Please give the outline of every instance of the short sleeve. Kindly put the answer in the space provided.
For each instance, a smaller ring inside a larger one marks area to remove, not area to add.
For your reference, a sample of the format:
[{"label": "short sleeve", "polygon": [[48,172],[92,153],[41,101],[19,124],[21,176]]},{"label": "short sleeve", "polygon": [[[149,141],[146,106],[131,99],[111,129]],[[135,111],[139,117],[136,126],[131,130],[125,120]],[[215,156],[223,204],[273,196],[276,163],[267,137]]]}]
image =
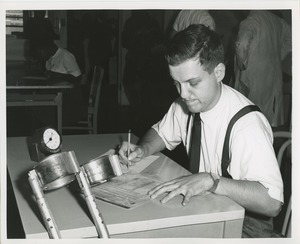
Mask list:
[{"label": "short sleeve", "polygon": [[71,54],[67,55],[66,54],[64,58],[64,62],[65,70],[66,68],[68,74],[73,75],[75,77],[77,77],[81,75],[81,72],[79,67],[74,56]]},{"label": "short sleeve", "polygon": [[[258,123],[256,119],[248,114],[238,121],[237,127],[233,133],[230,142],[231,162],[228,170],[234,179],[257,181],[261,183],[264,187],[268,189],[268,194],[273,198],[279,201],[283,202],[283,185],[282,178],[272,143],[272,130],[263,123]],[[258,120],[263,120],[266,118],[262,117]]]},{"label": "short sleeve", "polygon": [[159,122],[152,126],[152,128],[156,130],[159,136],[161,137],[165,144],[167,149],[172,150],[184,140],[186,136],[186,128],[187,124],[188,112],[184,110],[183,104],[178,101],[181,99],[177,99],[170,107],[168,111],[165,115],[162,120],[159,121]]}]

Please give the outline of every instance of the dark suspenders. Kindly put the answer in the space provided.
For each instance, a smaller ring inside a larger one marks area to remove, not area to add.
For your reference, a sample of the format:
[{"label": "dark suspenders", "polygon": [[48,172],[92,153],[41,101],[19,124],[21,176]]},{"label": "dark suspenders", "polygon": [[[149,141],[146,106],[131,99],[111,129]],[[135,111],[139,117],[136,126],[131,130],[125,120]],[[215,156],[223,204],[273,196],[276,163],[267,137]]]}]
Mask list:
[{"label": "dark suspenders", "polygon": [[230,121],[228,126],[227,129],[224,141],[223,148],[221,165],[222,171],[222,176],[228,178],[232,178],[230,174],[228,173],[227,169],[230,163],[229,150],[229,144],[230,134],[233,126],[238,119],[252,111],[260,111],[259,107],[258,107],[255,105],[248,105],[243,108],[234,115]]},{"label": "dark suspenders", "polygon": [[[238,119],[249,113],[253,111],[260,111],[259,107],[255,105],[247,105],[240,110],[233,116],[228,125],[224,141],[222,155],[221,166],[222,172],[222,176],[228,178],[232,178],[230,174],[228,173],[227,169],[230,163],[229,150],[229,144],[230,134],[233,127],[233,126]],[[188,132],[188,127],[190,122],[191,114],[190,112],[189,114],[187,126],[187,134]]]}]

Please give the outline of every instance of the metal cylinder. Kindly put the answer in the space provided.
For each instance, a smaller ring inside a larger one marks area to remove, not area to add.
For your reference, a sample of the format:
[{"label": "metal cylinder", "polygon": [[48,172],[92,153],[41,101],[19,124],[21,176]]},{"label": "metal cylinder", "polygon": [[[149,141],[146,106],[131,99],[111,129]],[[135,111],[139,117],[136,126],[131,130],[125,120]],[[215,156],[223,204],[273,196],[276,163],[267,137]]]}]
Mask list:
[{"label": "metal cylinder", "polygon": [[104,155],[106,156],[101,156],[91,160],[85,164],[80,167],[83,168],[85,174],[90,184],[93,185],[101,183],[106,181],[116,176],[122,175],[122,171],[120,165],[119,159],[117,155]]},{"label": "metal cylinder", "polygon": [[75,180],[75,173],[79,172],[79,167],[76,167],[76,163],[74,163],[74,152],[73,151],[69,152],[64,152],[51,155],[47,157],[34,166],[34,168],[41,183],[43,190],[53,190],[64,186]]},{"label": "metal cylinder", "polygon": [[109,238],[109,233],[107,229],[107,227],[104,221],[96,203],[94,195],[93,195],[89,184],[83,172],[81,170],[77,175],[76,173],[77,180],[82,191],[84,195],[85,199],[86,202],[92,217],[98,234],[100,238]]},{"label": "metal cylinder", "polygon": [[35,170],[31,170],[28,174],[29,178],[28,179],[33,192],[35,197],[44,222],[46,228],[50,239],[57,239],[61,238],[61,236],[56,224],[54,218],[46,200],[39,181]]}]

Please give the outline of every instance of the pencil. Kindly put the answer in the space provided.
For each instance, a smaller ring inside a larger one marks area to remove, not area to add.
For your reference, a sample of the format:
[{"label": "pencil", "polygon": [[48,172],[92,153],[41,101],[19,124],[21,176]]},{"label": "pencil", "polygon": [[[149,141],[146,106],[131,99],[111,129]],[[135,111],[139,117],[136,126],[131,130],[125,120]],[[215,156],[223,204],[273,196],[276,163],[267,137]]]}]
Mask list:
[{"label": "pencil", "polygon": [[128,139],[127,152],[127,157],[129,157],[130,152],[130,148],[131,134],[131,130],[129,130],[128,133]]}]

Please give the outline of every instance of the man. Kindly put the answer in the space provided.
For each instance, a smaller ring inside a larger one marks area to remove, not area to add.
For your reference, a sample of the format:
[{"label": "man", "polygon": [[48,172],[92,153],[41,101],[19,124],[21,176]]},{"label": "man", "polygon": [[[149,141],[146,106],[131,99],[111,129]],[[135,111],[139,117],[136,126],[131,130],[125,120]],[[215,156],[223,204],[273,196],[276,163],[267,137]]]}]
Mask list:
[{"label": "man", "polygon": [[282,62],[288,54],[292,51],[291,26],[282,18],[269,11],[263,10],[254,10],[249,13],[247,18],[240,23],[238,35],[236,43],[235,88],[260,107],[261,110],[265,115],[273,127],[283,126],[284,122],[283,81],[282,66]]},{"label": "man", "polygon": [[[149,121],[144,112],[145,106],[159,114],[159,107],[152,108],[154,104],[152,98],[153,94],[151,91],[154,86],[157,90],[156,82],[160,82],[161,86],[158,88],[163,89],[165,84],[171,84],[164,77],[169,77],[168,68],[163,55],[163,33],[157,20],[153,17],[149,11],[145,10],[132,10],[131,15],[124,24],[122,35],[122,47],[127,50],[123,75],[123,82],[124,90],[129,102],[130,108],[130,114],[131,122],[137,130],[141,131],[141,135],[146,132],[150,125],[144,127],[143,121]],[[164,106],[164,102],[158,104]]]},{"label": "man", "polygon": [[37,59],[45,63],[45,67],[47,76],[51,79],[58,79],[65,80],[71,82],[75,84],[80,84],[81,75],[81,71],[73,54],[67,50],[63,48],[57,46],[52,39],[42,39],[42,38],[37,41],[32,42],[32,46],[36,51],[37,55]]},{"label": "man", "polygon": [[[37,43],[41,41],[42,40],[47,39],[52,40],[59,39],[59,37],[55,32],[54,28],[50,20],[46,17],[47,11],[45,10],[34,10],[33,13],[33,17],[31,17],[26,21],[24,21],[24,31],[25,39],[27,39],[32,43]],[[35,49],[30,47],[29,52],[28,58],[34,58],[35,52],[34,54]]]},{"label": "man", "polygon": [[65,49],[57,46],[52,39],[41,39],[36,42],[33,42],[32,45],[35,49],[37,54],[37,58],[44,64],[45,74],[47,77],[49,82],[57,82],[66,81],[71,83],[75,86],[69,90],[64,92],[63,97],[63,124],[69,124],[74,123],[83,118],[85,112],[80,82],[81,80],[81,71],[76,61],[76,59],[72,53]]},{"label": "man", "polygon": [[204,25],[208,27],[212,30],[216,30],[216,25],[214,20],[212,16],[210,15],[208,10],[201,10],[189,9],[191,10],[184,9],[186,10],[181,10],[178,14],[172,26],[172,28],[170,34],[170,39],[174,37],[174,35],[180,31],[184,30],[186,28],[190,25],[196,24],[200,24]]},{"label": "man", "polygon": [[[239,119],[233,128],[230,139],[229,148],[231,162],[227,170],[233,179],[222,176],[221,161],[224,138],[229,121],[240,109],[253,103],[238,92],[222,83],[225,74],[224,53],[220,39],[215,32],[202,25],[191,25],[173,38],[168,48],[166,56],[169,65],[169,69],[180,96],[171,106],[164,118],[152,127],[140,141],[137,145],[130,144],[131,152],[128,156],[128,160],[135,163],[141,159],[166,148],[173,150],[182,141],[188,153],[190,147],[191,127],[192,123],[189,119],[189,112],[193,113],[193,117],[200,115],[202,128],[200,160],[200,165],[197,169],[196,173],[170,181],[156,187],[149,192],[152,199],[164,193],[169,192],[160,202],[164,203],[178,195],[184,195],[182,204],[187,205],[193,195],[200,195],[208,191],[221,195],[227,196],[245,208],[249,212],[268,217],[267,221],[263,221],[264,227],[258,226],[259,229],[268,228],[266,235],[260,234],[251,236],[266,236],[272,232],[269,217],[273,217],[279,213],[283,200],[283,185],[279,169],[272,145],[272,130],[267,120],[261,112],[252,112]],[[124,141],[119,151],[120,156],[126,160],[127,143]],[[244,225],[245,229],[248,222],[246,217]]]},{"label": "man", "polygon": [[208,10],[181,10],[178,14],[172,26],[172,29],[170,35],[171,38],[178,32],[183,30],[192,24],[202,24],[208,27],[212,30],[215,30],[216,28],[215,22],[213,18],[210,14]]}]

